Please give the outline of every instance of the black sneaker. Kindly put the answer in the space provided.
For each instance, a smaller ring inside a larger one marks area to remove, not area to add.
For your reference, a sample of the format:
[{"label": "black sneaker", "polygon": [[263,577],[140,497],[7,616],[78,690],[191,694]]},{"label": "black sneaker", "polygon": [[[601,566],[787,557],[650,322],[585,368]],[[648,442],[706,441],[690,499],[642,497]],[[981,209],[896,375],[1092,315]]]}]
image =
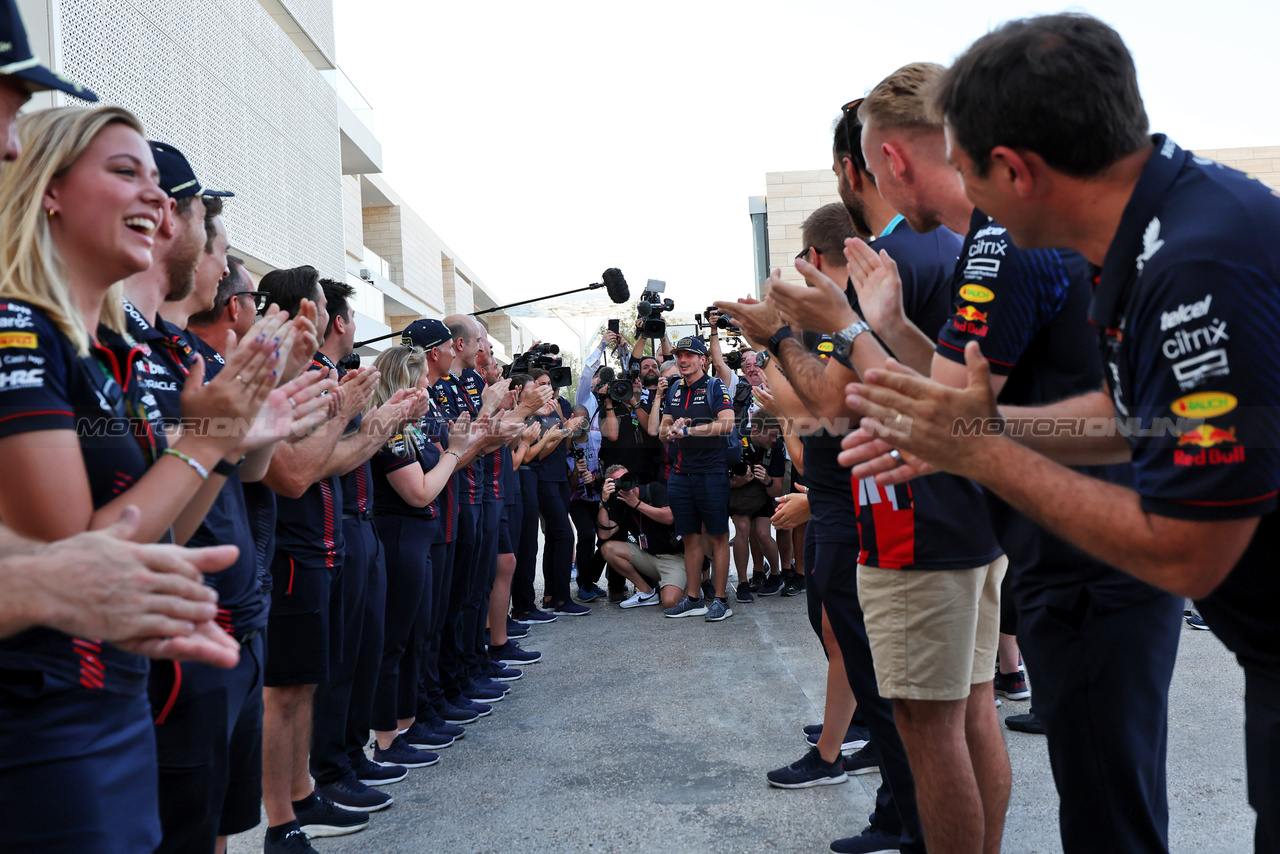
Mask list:
[{"label": "black sneaker", "polygon": [[320,854],[310,844],[307,835],[300,829],[296,821],[289,824],[287,830],[274,842],[268,838],[264,839],[263,854]]},{"label": "black sneaker", "polygon": [[515,619],[521,622],[529,624],[544,624],[554,622],[559,618],[554,615],[535,608],[535,609],[523,614],[511,614]]},{"label": "black sneaker", "polygon": [[368,786],[353,778],[340,780],[334,783],[316,787],[318,793],[341,808],[358,812],[375,812],[390,807],[394,800],[390,795]]},{"label": "black sneaker", "polygon": [[609,590],[609,601],[615,603],[624,601],[627,597],[627,588],[624,587],[620,590]]},{"label": "black sneaker", "polygon": [[858,836],[836,840],[831,843],[830,850],[836,854],[899,854],[899,836],[895,834],[889,834],[869,824]]},{"label": "black sneaker", "polygon": [[398,765],[407,768],[417,768],[428,767],[439,762],[439,755],[431,752],[419,750],[411,746],[405,741],[403,736],[398,735],[389,747],[384,750],[374,742],[373,761],[378,764],[389,765]]},{"label": "black sneaker", "polygon": [[487,717],[491,715],[493,707],[487,704],[471,700],[462,695],[447,698],[447,702],[456,708],[466,711],[471,711],[479,718]]},{"label": "black sneaker", "polygon": [[855,775],[862,775],[879,772],[879,758],[873,744],[869,742],[861,748],[843,757],[843,767],[848,774]]},{"label": "black sneaker", "polygon": [[778,595],[784,588],[783,575],[779,574],[768,575],[762,583],[758,591],[759,596],[771,596]]},{"label": "black sneaker", "polygon": [[795,789],[842,783],[849,780],[839,756],[833,763],[825,762],[816,748],[811,748],[801,759],[787,766],[767,773],[766,777],[769,785],[779,788]]},{"label": "black sneaker", "polygon": [[702,588],[703,598],[709,601],[715,599],[715,591],[714,584],[710,579],[702,582]]},{"label": "black sneaker", "polygon": [[571,600],[567,600],[559,605],[553,607],[553,613],[558,616],[583,616],[591,614],[591,609],[583,604],[576,603]]},{"label": "black sneaker", "polygon": [[452,745],[455,741],[454,737],[443,733],[433,732],[421,722],[416,721],[405,732],[401,733],[401,737],[408,745],[419,750],[437,750],[446,748]]},{"label": "black sneaker", "polygon": [[781,595],[786,597],[795,596],[805,591],[805,580],[803,576],[793,570],[787,570],[783,572],[784,586]]},{"label": "black sneaker", "polygon": [[748,582],[741,582],[736,586],[735,597],[736,601],[741,602],[753,602],[754,598]]},{"label": "black sneaker", "polygon": [[[844,737],[841,747],[842,752],[859,750],[869,742],[869,734],[866,728],[851,724]],[[821,735],[821,725],[818,725],[818,732],[806,735],[806,740],[810,746],[816,747]]]},{"label": "black sneaker", "polygon": [[767,577],[764,572],[758,570],[752,573],[749,583],[749,589],[754,593],[758,592]]},{"label": "black sneaker", "polygon": [[1024,673],[1020,670],[1010,674],[996,673],[994,677],[995,693],[1011,700],[1024,700],[1030,698],[1031,693]]},{"label": "black sneaker", "polygon": [[302,801],[293,802],[295,816],[303,833],[312,838],[339,836],[354,833],[366,829],[369,824],[369,817],[366,813],[340,807],[326,797],[313,792],[312,796]]},{"label": "black sneaker", "polygon": [[519,639],[527,637],[529,632],[529,624],[523,623],[518,621],[508,620],[507,631],[507,635],[508,639]]},{"label": "black sneaker", "polygon": [[1006,727],[1014,731],[1041,735],[1045,734],[1045,729],[1041,720],[1032,711],[1026,714],[1016,715],[1010,715],[1005,718]]},{"label": "black sneaker", "polygon": [[368,786],[374,786],[387,785],[401,781],[407,777],[408,771],[404,766],[396,765],[381,765],[372,761],[361,751],[360,755],[352,764],[358,781]]}]

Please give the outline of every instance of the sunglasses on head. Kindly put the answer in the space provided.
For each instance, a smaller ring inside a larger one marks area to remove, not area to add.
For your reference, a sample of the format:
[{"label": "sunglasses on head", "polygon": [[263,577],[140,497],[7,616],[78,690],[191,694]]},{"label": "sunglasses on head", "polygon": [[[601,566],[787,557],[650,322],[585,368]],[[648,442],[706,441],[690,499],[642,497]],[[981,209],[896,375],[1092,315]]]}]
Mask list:
[{"label": "sunglasses on head", "polygon": [[807,260],[808,253],[812,250],[815,254],[820,255],[823,253],[815,246],[810,245],[805,247],[802,251],[795,256],[795,260]]},{"label": "sunglasses on head", "polygon": [[856,164],[861,160],[860,151],[854,147],[850,131],[850,126],[851,120],[849,114],[853,112],[853,118],[856,119],[858,109],[865,99],[865,97],[860,97],[844,104],[841,108],[846,145],[846,149]]}]

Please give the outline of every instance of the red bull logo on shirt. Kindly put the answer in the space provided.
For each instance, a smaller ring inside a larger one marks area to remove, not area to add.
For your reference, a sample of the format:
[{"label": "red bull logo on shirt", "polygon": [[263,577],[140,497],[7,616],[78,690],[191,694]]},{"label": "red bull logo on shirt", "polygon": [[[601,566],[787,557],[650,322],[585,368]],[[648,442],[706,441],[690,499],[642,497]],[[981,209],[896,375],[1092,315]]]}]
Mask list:
[{"label": "red bull logo on shirt", "polygon": [[[1223,429],[1206,423],[1179,435],[1178,447],[1188,446],[1201,449],[1197,452],[1193,451],[1174,450],[1174,464],[1178,466],[1198,466],[1231,464],[1243,462],[1245,458],[1245,448],[1238,443],[1234,427]],[[1229,449],[1216,447],[1225,443],[1235,446]]]},{"label": "red bull logo on shirt", "polygon": [[956,311],[956,315],[968,321],[973,322],[988,323],[988,314],[977,310],[972,306],[966,305]]}]

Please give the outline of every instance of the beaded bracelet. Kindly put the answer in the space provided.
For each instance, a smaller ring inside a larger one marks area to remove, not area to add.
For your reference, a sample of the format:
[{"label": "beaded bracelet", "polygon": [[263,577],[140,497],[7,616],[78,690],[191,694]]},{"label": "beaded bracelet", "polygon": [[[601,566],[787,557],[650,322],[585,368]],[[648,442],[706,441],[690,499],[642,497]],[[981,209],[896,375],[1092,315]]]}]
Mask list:
[{"label": "beaded bracelet", "polygon": [[187,455],[173,448],[165,448],[162,453],[176,457],[188,465],[195,470],[202,480],[207,480],[209,476],[209,471],[201,463]]}]

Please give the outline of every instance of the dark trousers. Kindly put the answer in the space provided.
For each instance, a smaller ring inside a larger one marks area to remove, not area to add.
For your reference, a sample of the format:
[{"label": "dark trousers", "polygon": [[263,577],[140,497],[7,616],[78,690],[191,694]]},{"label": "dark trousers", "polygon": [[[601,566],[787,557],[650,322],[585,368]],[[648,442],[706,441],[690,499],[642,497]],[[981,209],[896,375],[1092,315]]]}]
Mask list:
[{"label": "dark trousers", "polygon": [[1248,801],[1258,814],[1255,835],[1255,854],[1280,854],[1280,671],[1273,665],[1243,663],[1245,678],[1245,727]]},{"label": "dark trousers", "polygon": [[[600,505],[599,501],[570,500],[569,512],[576,535],[575,563],[578,572],[577,583],[579,587],[595,585],[606,568],[606,564],[597,546],[596,521]],[[613,590],[625,585],[625,578],[622,585],[616,585],[614,579],[617,573],[609,569],[609,588]]]},{"label": "dark trousers", "polygon": [[573,532],[568,516],[568,482],[539,480],[537,488],[538,509],[545,526],[545,543],[542,566],[545,596],[553,603],[558,604],[570,601],[570,577],[572,569]]},{"label": "dark trousers", "polygon": [[373,705],[372,728],[383,732],[396,730],[399,718],[412,716],[416,709],[416,689],[419,666],[418,645],[413,643],[415,626],[425,598],[431,595],[431,577],[435,570],[431,563],[431,548],[439,523],[422,517],[383,515],[374,518],[378,537],[386,549],[386,582],[384,641]]},{"label": "dark trousers", "polygon": [[[149,693],[156,721],[155,734],[159,776],[159,811],[163,838],[156,852],[214,852],[231,773],[230,746],[234,729],[252,699],[261,704],[263,644],[259,636],[243,648],[237,667],[227,670],[198,663],[155,662],[150,676]],[[249,709],[246,716],[254,718],[254,710]]]},{"label": "dark trousers", "polygon": [[385,552],[371,520],[357,521],[359,526],[344,527],[348,555],[352,555],[353,547],[369,555],[363,626],[348,712],[345,742],[349,762],[358,762],[369,739],[372,722],[374,697],[380,672],[385,629],[386,587]]},{"label": "dark trousers", "polygon": [[346,547],[341,574],[335,578],[336,585],[330,596],[341,596],[341,615],[340,650],[336,657],[332,655],[328,679],[317,686],[314,699],[310,770],[318,785],[334,783],[352,771],[348,761],[347,728],[354,683],[364,638],[364,623],[367,606],[370,564],[376,556],[376,547],[371,549],[369,540],[376,541],[371,522],[352,518],[342,521]]},{"label": "dark trousers", "polygon": [[[418,626],[416,643],[423,652],[419,676],[416,717],[422,720],[429,720],[436,715],[435,709],[444,699],[439,663],[443,630],[452,582],[452,573],[448,571],[436,571],[431,574],[431,605],[422,612],[422,619]],[[442,529],[431,547],[431,567],[452,567],[454,544],[443,540]]]},{"label": "dark trousers", "polygon": [[473,679],[482,675],[482,666],[487,659],[486,646],[486,632],[489,602],[497,571],[498,539],[503,507],[501,499],[486,499],[482,504],[478,558],[477,588],[475,597],[476,613],[472,642],[467,658],[468,672]]},{"label": "dark trousers", "polygon": [[879,694],[863,615],[857,595],[856,572],[857,542],[815,543],[811,555],[806,553],[805,562],[811,582],[817,584],[830,623],[843,656],[849,683],[879,756],[882,779],[872,823],[885,833],[900,833],[900,851],[917,853],[925,850],[916,801],[914,781],[904,747],[894,722],[892,703]]},{"label": "dark trousers", "polygon": [[475,574],[478,563],[477,542],[481,505],[459,503],[452,564],[452,578],[444,620],[439,661],[441,686],[446,698],[455,698],[466,688],[468,681],[464,656],[474,631],[468,634],[464,611],[476,583]]},{"label": "dark trousers", "polygon": [[537,487],[538,481],[536,472],[522,466],[518,471],[520,486],[520,496],[511,516],[513,535],[519,538],[515,544],[517,562],[512,585],[512,613],[516,615],[526,614],[537,606],[534,588],[534,582],[537,565],[537,545],[539,526]]},{"label": "dark trousers", "polygon": [[1071,577],[1071,568],[1035,567],[1019,571],[1010,586],[1017,604],[1017,635],[1034,687],[1033,708],[1046,727],[1050,763],[1060,800],[1060,830],[1064,852],[1071,854],[1109,850],[1132,852],[1168,852],[1168,813],[1166,771],[1168,693],[1180,637],[1183,599],[1160,592],[1115,570],[1082,582],[1045,586],[1045,581]]}]

